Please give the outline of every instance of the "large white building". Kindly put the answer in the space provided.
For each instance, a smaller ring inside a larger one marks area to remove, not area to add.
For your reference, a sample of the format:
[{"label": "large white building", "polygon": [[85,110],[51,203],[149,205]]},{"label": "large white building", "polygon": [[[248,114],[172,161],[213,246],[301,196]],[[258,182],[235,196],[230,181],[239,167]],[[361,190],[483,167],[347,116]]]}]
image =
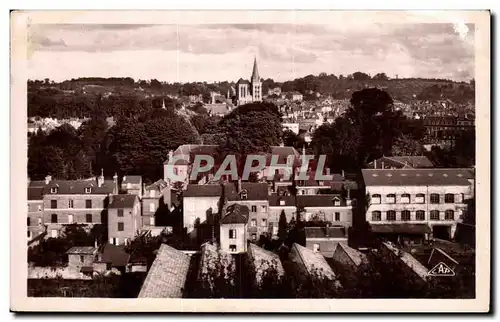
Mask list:
[{"label": "large white building", "polygon": [[368,200],[366,212],[366,219],[370,224],[373,232],[380,233],[421,234],[428,238],[453,238],[457,227],[457,223],[462,222],[467,210],[467,200],[473,198],[474,173],[473,169],[434,169],[363,169],[362,172]]}]

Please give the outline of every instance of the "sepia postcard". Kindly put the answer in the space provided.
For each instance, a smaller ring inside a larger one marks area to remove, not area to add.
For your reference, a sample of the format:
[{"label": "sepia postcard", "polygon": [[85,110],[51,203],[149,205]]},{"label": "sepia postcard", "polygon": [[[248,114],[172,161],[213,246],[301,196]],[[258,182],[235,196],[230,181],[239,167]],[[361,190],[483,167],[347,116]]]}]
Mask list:
[{"label": "sepia postcard", "polygon": [[484,312],[490,311],[491,263],[490,150],[490,11],[168,11],[11,11],[11,136],[10,291],[12,311],[145,312]]}]

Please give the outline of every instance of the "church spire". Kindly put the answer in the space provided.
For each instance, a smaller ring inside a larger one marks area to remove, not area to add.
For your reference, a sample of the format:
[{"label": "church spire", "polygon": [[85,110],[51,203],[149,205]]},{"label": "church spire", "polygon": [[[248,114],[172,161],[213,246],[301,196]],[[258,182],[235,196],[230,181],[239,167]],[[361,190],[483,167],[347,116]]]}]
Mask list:
[{"label": "church spire", "polygon": [[251,78],[251,82],[258,82],[260,81],[260,77],[258,71],[256,57],[254,57],[254,61],[253,70]]}]

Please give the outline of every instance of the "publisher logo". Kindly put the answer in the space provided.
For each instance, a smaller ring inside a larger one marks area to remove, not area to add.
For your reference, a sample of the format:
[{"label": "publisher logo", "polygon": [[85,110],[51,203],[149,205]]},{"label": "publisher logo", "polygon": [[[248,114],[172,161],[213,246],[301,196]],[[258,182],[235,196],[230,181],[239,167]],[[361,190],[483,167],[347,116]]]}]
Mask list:
[{"label": "publisher logo", "polygon": [[428,276],[455,276],[455,273],[449,266],[442,262],[440,262],[433,268],[428,272]]}]

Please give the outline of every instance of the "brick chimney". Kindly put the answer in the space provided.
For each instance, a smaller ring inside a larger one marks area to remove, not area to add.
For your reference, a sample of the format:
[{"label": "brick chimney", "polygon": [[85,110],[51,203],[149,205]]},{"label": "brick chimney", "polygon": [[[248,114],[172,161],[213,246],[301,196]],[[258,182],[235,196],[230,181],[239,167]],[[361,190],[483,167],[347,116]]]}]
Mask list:
[{"label": "brick chimney", "polygon": [[47,175],[45,178],[45,184],[47,185],[51,182],[52,178],[50,175]]},{"label": "brick chimney", "polygon": [[103,169],[101,169],[101,174],[98,178],[97,176],[97,186],[100,187],[103,185],[104,181]]}]

